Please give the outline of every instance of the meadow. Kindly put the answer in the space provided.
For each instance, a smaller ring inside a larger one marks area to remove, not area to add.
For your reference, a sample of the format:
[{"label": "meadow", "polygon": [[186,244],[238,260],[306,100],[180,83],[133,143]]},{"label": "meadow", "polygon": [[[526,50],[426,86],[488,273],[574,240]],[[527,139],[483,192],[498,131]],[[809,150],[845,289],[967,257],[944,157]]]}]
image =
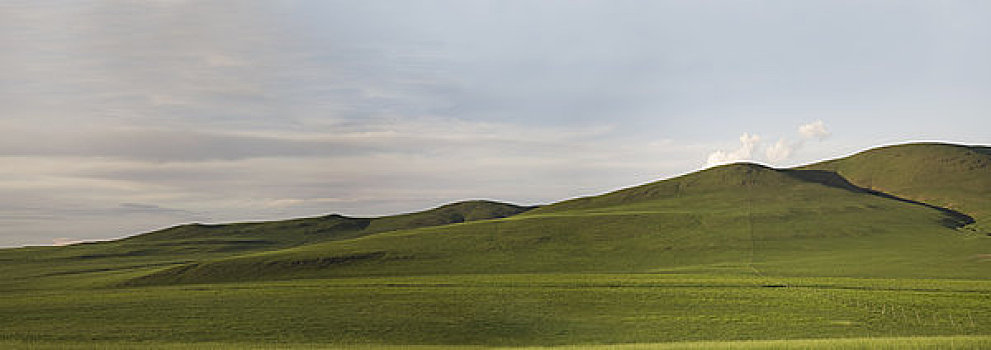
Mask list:
[{"label": "meadow", "polygon": [[800,343],[778,342],[785,348],[797,344],[859,346],[858,341],[816,342],[807,339],[856,338],[862,343],[875,338],[903,337],[920,343],[950,341],[982,347],[991,341],[986,325],[991,321],[991,283],[984,281],[914,279],[800,278],[768,278],[740,273],[712,275],[680,274],[571,274],[475,275],[322,279],[256,283],[10,292],[0,301],[0,338],[8,344],[36,347],[104,344],[125,347],[158,344],[162,347],[199,344],[206,349],[218,344],[253,344],[260,347],[342,347],[379,345],[594,346],[625,344],[653,344],[661,348],[689,347],[696,342],[722,340],[726,348],[771,345],[776,343],[736,342],[754,340],[794,340]]}]

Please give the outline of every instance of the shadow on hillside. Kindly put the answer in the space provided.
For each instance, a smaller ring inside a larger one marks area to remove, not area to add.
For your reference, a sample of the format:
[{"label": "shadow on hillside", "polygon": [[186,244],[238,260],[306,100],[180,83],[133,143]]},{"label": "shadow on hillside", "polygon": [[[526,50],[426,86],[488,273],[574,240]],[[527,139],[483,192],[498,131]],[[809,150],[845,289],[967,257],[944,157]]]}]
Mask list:
[{"label": "shadow on hillside", "polygon": [[865,193],[884,198],[922,206],[937,210],[943,213],[948,217],[941,221],[943,225],[950,228],[958,228],[974,223],[975,219],[968,215],[951,209],[917,201],[870,189],[857,186],[851,183],[845,178],[837,173],[832,171],[822,170],[811,170],[789,169],[784,171],[788,174],[802,180],[819,183],[827,186],[844,189],[857,192]]}]

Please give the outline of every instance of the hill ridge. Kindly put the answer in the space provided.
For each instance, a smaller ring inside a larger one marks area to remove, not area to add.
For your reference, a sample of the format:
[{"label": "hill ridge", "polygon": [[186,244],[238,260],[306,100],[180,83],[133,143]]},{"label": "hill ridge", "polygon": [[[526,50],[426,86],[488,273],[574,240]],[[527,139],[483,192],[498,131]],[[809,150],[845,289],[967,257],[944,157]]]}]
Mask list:
[{"label": "hill ridge", "polygon": [[[354,217],[336,213],[318,216],[279,220],[213,224],[193,223],[174,226],[125,238],[120,241],[147,241],[218,237],[210,231],[234,230],[234,235],[248,235],[260,229],[275,229],[298,228],[310,226],[320,226],[310,231],[321,231],[325,238],[334,238],[332,234],[344,234],[346,239],[358,237],[357,231],[369,230],[366,234],[395,230],[506,217],[522,213],[534,208],[534,206],[523,206],[489,200],[464,200],[445,204],[421,211],[375,217]],[[309,240],[320,239],[315,237]]]},{"label": "hill ridge", "polygon": [[[834,170],[798,167],[778,169],[747,161],[719,166],[600,195],[577,198],[547,205],[504,220],[379,233],[347,241],[321,243],[195,263],[169,268],[129,281],[129,285],[214,282],[366,275],[461,273],[469,274],[496,271],[501,273],[626,271],[639,272],[668,269],[686,264],[755,266],[754,254],[767,254],[767,262],[798,251],[829,260],[845,252],[812,248],[824,242],[846,242],[836,247],[859,246],[891,259],[896,272],[906,265],[925,272],[921,264],[933,264],[935,258],[957,261],[964,258],[953,251],[922,253],[912,242],[938,241],[953,246],[963,243],[950,236],[943,238],[935,233],[948,233],[975,222],[974,218],[957,210],[859,186]],[[761,271],[780,272],[797,268],[789,264],[761,267]],[[848,271],[865,271],[848,265],[852,261],[830,261]],[[974,261],[966,260],[962,274],[979,268]]]},{"label": "hill ridge", "polygon": [[794,169],[827,170],[836,172],[858,187],[961,212],[972,217],[978,225],[985,225],[987,230],[991,230],[991,182],[991,147],[931,142],[920,142],[885,146],[866,150],[848,156],[797,167]]},{"label": "hill ridge", "polygon": [[[59,276],[71,276],[98,271],[134,270],[115,282],[124,285],[225,282],[366,275],[474,274],[483,273],[603,272],[646,273],[684,269],[720,270],[730,266],[756,266],[768,274],[799,274],[800,269],[812,269],[829,276],[882,276],[889,272],[920,277],[985,276],[985,232],[979,227],[988,218],[970,210],[987,201],[982,195],[990,177],[983,177],[988,148],[965,146],[915,145],[884,148],[879,157],[857,155],[794,168],[774,168],[750,162],[733,163],[594,196],[575,198],[539,207],[527,207],[484,200],[454,202],[420,212],[375,218],[355,218],[337,214],[279,221],[217,225],[184,225],[118,241],[29,251],[4,257],[8,261],[57,261]],[[917,196],[919,189],[962,199],[965,205],[951,205]],[[904,191],[889,191],[866,183],[856,176],[866,176],[876,186],[882,180],[913,184]],[[877,165],[897,160],[898,172],[875,172]],[[925,176],[931,172],[952,180],[941,183]],[[857,259],[873,260],[866,269]]]}]

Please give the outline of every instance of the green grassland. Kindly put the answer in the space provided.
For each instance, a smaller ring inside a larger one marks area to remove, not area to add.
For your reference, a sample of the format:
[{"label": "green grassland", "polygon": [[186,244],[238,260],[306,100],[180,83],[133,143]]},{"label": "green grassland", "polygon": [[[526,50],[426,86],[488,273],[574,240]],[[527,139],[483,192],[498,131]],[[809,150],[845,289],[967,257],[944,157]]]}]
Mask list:
[{"label": "green grassland", "polygon": [[512,216],[533,208],[489,201],[464,201],[421,212],[377,218],[354,218],[337,215],[269,222],[210,225],[196,224],[184,225],[114,241],[78,244],[64,247],[32,247],[0,250],[0,288],[52,288],[105,285],[104,277],[139,272],[152,268],[201,260],[290,247],[311,243],[350,239],[376,233]]},{"label": "green grassland", "polygon": [[541,345],[645,343],[685,341],[917,336],[986,335],[991,313],[987,308],[991,286],[984,282],[947,280],[816,278],[778,278],[771,280],[751,275],[615,274],[539,274],[531,275],[458,275],[391,278],[354,278],[227,284],[10,293],[0,300],[2,339],[45,342],[90,340],[108,342],[192,342],[365,344],[440,344],[512,346]]},{"label": "green grassland", "polygon": [[12,293],[0,300],[2,339],[39,344],[88,341],[111,343],[169,342],[186,343],[322,344],[340,346],[355,344],[441,344],[509,346],[683,342],[688,341],[916,336],[984,335],[991,316],[986,306],[991,292],[987,283],[955,280],[812,278],[766,280],[755,276],[648,274],[626,275],[592,275],[540,274],[536,275],[465,275],[397,278],[355,278],[254,283]]},{"label": "green grassland", "polygon": [[[521,347],[486,347],[486,349],[503,350],[652,350],[688,350],[711,349],[723,350],[738,349],[827,349],[894,350],[934,350],[939,349],[972,350],[987,349],[991,344],[991,338],[978,336],[954,336],[950,337],[907,337],[885,338],[850,338],[748,341],[647,343],[631,344],[597,345]],[[392,350],[422,350],[437,349],[460,350],[476,350],[482,348],[477,346],[427,346],[405,345],[398,346],[380,345],[355,345],[337,346],[325,344],[299,343],[274,345],[251,343],[170,343],[148,342],[53,342],[44,344],[18,341],[10,342],[0,341],[0,345],[7,348],[40,350],[49,349],[69,350],[78,349],[152,349],[156,350],[185,349],[303,349]]]},{"label": "green grassland", "polygon": [[991,204],[991,153],[988,148],[935,144],[913,144],[875,149],[853,156],[794,169],[774,169],[754,164],[728,165],[601,195],[565,201],[535,208],[485,201],[462,202],[418,213],[380,218],[351,218],[338,215],[262,223],[181,226],[110,242],[0,250],[0,348],[309,348],[439,346],[458,348],[481,346],[622,349],[657,348],[989,348],[991,339],[991,241],[987,231]]}]

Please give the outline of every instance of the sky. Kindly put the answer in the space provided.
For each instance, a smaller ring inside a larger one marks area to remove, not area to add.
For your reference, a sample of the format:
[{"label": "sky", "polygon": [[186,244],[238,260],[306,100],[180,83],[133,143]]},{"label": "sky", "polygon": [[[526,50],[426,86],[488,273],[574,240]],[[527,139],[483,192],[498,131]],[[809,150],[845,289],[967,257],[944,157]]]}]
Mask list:
[{"label": "sky", "polygon": [[523,204],[543,204],[650,182],[728,162],[750,161],[782,168],[842,156],[880,145],[919,141],[991,144],[991,1],[533,1],[419,0],[385,1],[10,1],[0,2],[0,246],[48,245],[117,238],[189,222],[215,223],[278,219],[339,213],[355,216],[376,216],[420,210],[464,199],[490,199]]}]

